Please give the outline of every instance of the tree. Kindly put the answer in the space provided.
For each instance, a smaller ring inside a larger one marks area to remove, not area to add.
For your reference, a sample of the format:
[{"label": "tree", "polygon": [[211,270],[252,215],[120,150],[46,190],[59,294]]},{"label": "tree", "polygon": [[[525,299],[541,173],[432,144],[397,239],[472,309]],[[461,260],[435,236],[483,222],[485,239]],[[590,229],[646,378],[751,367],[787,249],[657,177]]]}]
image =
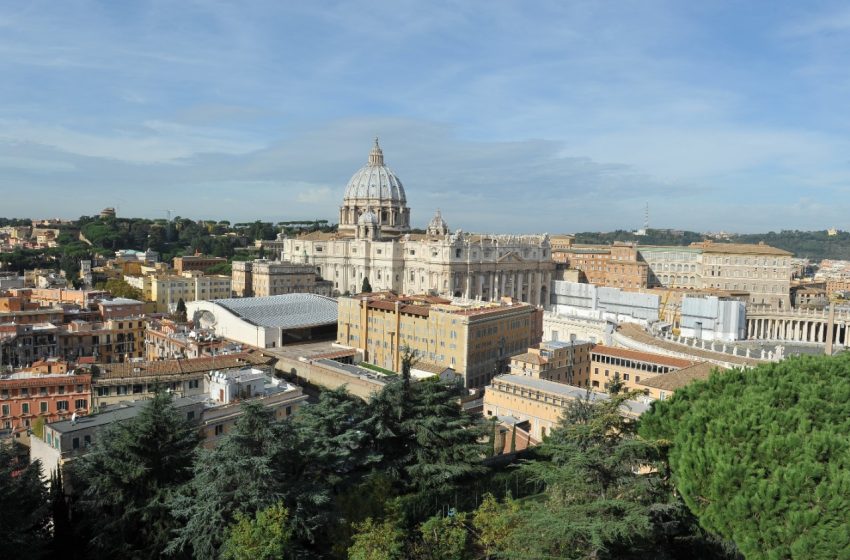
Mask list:
[{"label": "tree", "polygon": [[116,278],[111,278],[104,283],[98,285],[98,289],[102,289],[108,291],[113,297],[121,297],[139,300],[143,300],[143,295],[141,290],[131,286],[124,280]]},{"label": "tree", "polygon": [[[319,534],[325,534],[336,524],[349,522],[339,517],[336,502],[341,493],[355,484],[378,463],[380,456],[373,448],[365,422],[367,418],[367,409],[363,401],[348,394],[345,387],[334,390],[322,391],[316,403],[302,408],[292,420],[297,448],[297,453],[288,454],[284,468],[285,475],[291,486],[286,502],[291,514],[293,526],[300,540],[314,545]],[[320,543],[325,547],[334,543]]]},{"label": "tree", "polygon": [[463,410],[459,403],[460,387],[436,379],[415,383],[410,383],[410,369],[415,359],[413,353],[406,348],[402,356],[402,375],[389,383],[370,400],[368,428],[372,434],[375,447],[382,457],[381,466],[389,476],[394,477],[402,490],[432,495],[443,495],[456,489],[462,481],[470,479],[484,471],[480,461],[486,456],[486,445],[480,442],[486,435],[486,424],[477,420]]},{"label": "tree", "polygon": [[420,525],[421,541],[416,548],[416,558],[423,560],[465,560],[469,557],[469,535],[466,527],[467,517],[466,513],[459,513],[449,516],[433,516]]},{"label": "tree", "polygon": [[372,288],[370,283],[368,277],[364,277],[363,280],[361,290],[362,293],[370,293],[372,292]]},{"label": "tree", "polygon": [[28,557],[39,558],[45,551],[45,547],[49,533],[49,499],[47,490],[41,478],[41,465],[39,461],[28,463],[26,459],[26,451],[22,454],[17,443],[9,444],[0,444],[0,523],[0,558],[19,558],[23,550],[27,552]]},{"label": "tree", "polygon": [[273,413],[260,403],[245,403],[233,430],[211,450],[198,450],[191,481],[173,502],[174,515],[182,523],[169,547],[170,552],[191,551],[196,558],[216,558],[226,536],[218,529],[229,526],[243,518],[251,519],[260,511],[281,501],[284,497],[284,486],[293,481],[286,481],[277,463],[280,456],[289,453],[287,443],[295,438],[288,425],[274,422]]},{"label": "tree", "polygon": [[160,391],[147,403],[135,418],[109,426],[100,436],[92,451],[78,460],[76,481],[84,487],[78,505],[94,529],[92,545],[94,554],[105,556],[155,557],[163,552],[172,530],[178,526],[171,512],[170,502],[176,489],[191,478],[192,453],[198,441],[197,431],[185,418],[174,409],[170,394]]},{"label": "tree", "polygon": [[481,504],[474,512],[472,518],[476,541],[486,560],[495,557],[503,552],[507,547],[512,530],[517,525],[519,518],[519,505],[508,496],[504,503],[499,503],[493,495],[489,493],[484,496]]},{"label": "tree", "polygon": [[[544,488],[544,499],[530,503],[520,519],[507,547],[507,557],[557,557],[561,558],[638,557],[629,555],[652,537],[652,526],[649,514],[650,506],[673,496],[661,483],[663,467],[659,462],[656,445],[636,437],[634,422],[622,416],[621,410],[630,394],[624,394],[592,404],[589,417],[584,410],[566,414],[538,450],[547,460],[532,460],[520,468]],[[536,535],[532,540],[526,535]]]},{"label": "tree", "polygon": [[175,316],[175,320],[181,323],[185,323],[188,321],[187,312],[187,307],[185,302],[183,298],[179,298],[176,307]]},{"label": "tree", "polygon": [[355,531],[352,544],[348,550],[348,560],[402,560],[409,557],[405,553],[406,546],[403,532],[394,520],[386,519],[379,523],[370,518],[366,518],[363,522],[354,524]]},{"label": "tree", "polygon": [[239,512],[236,517],[236,524],[230,527],[229,535],[222,548],[222,558],[226,560],[279,560],[286,554],[291,533],[287,525],[288,511],[281,503],[277,503],[257,512],[253,519]]},{"label": "tree", "polygon": [[676,486],[702,526],[734,541],[746,558],[845,558],[850,547],[850,527],[847,523],[847,513],[850,509],[850,438],[846,424],[850,414],[850,383],[847,378],[850,356],[844,354],[833,357],[795,357],[743,371],[738,370],[713,375],[705,382],[691,384],[666,401],[657,401],[643,419],[641,433],[648,437],[670,440],[669,462]]},{"label": "tree", "polygon": [[615,371],[612,379],[607,385],[607,390],[609,395],[617,395],[623,391],[625,385],[620,376],[619,372]]}]

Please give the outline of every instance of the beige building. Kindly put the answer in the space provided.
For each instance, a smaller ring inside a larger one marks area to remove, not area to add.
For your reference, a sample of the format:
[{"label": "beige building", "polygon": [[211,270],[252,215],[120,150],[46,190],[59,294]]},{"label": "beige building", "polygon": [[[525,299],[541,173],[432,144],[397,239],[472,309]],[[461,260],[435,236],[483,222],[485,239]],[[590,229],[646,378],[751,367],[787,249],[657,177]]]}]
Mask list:
[{"label": "beige building", "polygon": [[791,261],[792,253],[760,243],[756,244],[741,244],[706,242],[691,245],[698,247],[702,253],[702,288],[715,288],[730,291],[745,291],[749,293],[749,304],[766,306],[781,309],[790,309],[790,283],[792,274]]},{"label": "beige building", "polygon": [[234,261],[232,267],[232,289],[236,297],[262,297],[293,293],[316,293],[322,295],[331,295],[330,283],[322,280],[317,274],[317,268],[310,265],[260,259],[252,261]]},{"label": "beige building", "polygon": [[591,365],[590,350],[594,346],[592,342],[576,340],[567,342],[559,341],[549,341],[541,343],[538,348],[529,348],[528,352],[514,356],[510,359],[510,373],[514,375],[527,376],[574,385],[583,385],[582,380],[589,378]]},{"label": "beige building", "polygon": [[[643,388],[643,383],[656,376],[691,366],[695,363],[688,360],[657,354],[601,345],[595,345],[591,351],[591,370],[589,380],[590,389],[607,392],[608,386],[615,376],[619,375],[624,390],[634,390]],[[585,382],[582,386],[588,386]]]},{"label": "beige building", "polygon": [[340,345],[357,349],[363,361],[397,372],[401,370],[401,358],[404,348],[409,348],[415,352],[421,362],[451,368],[464,379],[466,388],[484,387],[493,376],[506,370],[510,356],[524,352],[530,346],[540,342],[542,330],[542,311],[530,305],[506,298],[498,302],[452,301],[433,296],[399,296],[386,292],[339,298],[337,341]]},{"label": "beige building", "polygon": [[150,277],[151,300],[155,302],[157,312],[165,313],[174,311],[180,299],[187,303],[193,301],[223,299],[231,297],[231,277],[223,275],[206,275],[197,271],[190,271],[181,275],[155,276]]},{"label": "beige building", "polygon": [[464,297],[468,299],[495,300],[508,296],[536,305],[548,305],[549,289],[555,268],[548,235],[483,235],[466,233],[459,229],[452,233],[438,210],[423,234],[408,233],[410,222],[404,189],[395,174],[384,165],[382,152],[376,143],[366,165],[354,175],[347,187],[340,212],[340,224],[338,233],[315,232],[284,240],[283,258],[290,262],[313,266],[320,277],[333,283],[334,293],[359,293],[366,277],[374,290],[391,290],[397,293],[430,293],[448,297]]},{"label": "beige building", "polygon": [[[528,433],[539,442],[556,427],[560,418],[573,401],[589,399],[592,403],[610,398],[607,394],[589,391],[583,388],[527,376],[501,375],[494,378],[486,388],[484,398],[484,418],[496,417],[511,420]],[[628,401],[621,410],[623,414],[630,417],[637,417],[648,409],[648,405],[640,401]]]}]

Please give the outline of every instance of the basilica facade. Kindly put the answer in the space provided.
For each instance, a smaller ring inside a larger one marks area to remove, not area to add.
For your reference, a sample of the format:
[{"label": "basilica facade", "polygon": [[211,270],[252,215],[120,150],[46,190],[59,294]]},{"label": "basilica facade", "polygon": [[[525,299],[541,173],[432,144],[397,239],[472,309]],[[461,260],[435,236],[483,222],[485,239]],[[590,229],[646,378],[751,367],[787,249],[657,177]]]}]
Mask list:
[{"label": "basilica facade", "polygon": [[459,229],[452,232],[438,209],[424,233],[411,233],[410,216],[403,184],[386,165],[377,138],[366,165],[355,173],[347,186],[340,212],[340,224],[337,233],[315,232],[283,240],[283,259],[295,263],[312,265],[323,279],[332,282],[336,294],[359,293],[366,277],[374,291],[389,290],[402,294],[430,293],[447,297],[488,300],[509,296],[535,305],[548,306],[550,285],[555,268],[548,235],[496,235],[467,233]]}]

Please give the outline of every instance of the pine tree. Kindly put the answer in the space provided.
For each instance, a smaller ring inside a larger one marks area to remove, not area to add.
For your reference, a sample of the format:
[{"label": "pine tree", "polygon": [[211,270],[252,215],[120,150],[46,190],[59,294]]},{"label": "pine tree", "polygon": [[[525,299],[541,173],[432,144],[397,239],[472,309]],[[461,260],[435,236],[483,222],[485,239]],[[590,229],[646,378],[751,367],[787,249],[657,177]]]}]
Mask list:
[{"label": "pine tree", "polygon": [[187,307],[185,302],[183,298],[179,298],[174,316],[174,317],[177,322],[184,323],[188,321],[187,312]]},{"label": "pine tree", "polygon": [[49,517],[49,498],[47,490],[41,478],[41,465],[39,461],[28,463],[17,443],[8,444],[1,443],[0,451],[0,558],[19,558],[24,550],[30,558],[40,558],[45,552],[48,537]]},{"label": "pine tree", "polygon": [[174,516],[182,522],[176,537],[169,545],[169,552],[191,551],[195,558],[216,558],[226,536],[220,529],[233,524],[240,516],[253,517],[258,511],[283,499],[286,482],[276,463],[280,456],[288,452],[287,442],[295,438],[288,424],[276,423],[270,410],[258,403],[245,403],[242,408],[242,414],[235,424],[233,431],[227,434],[213,450],[198,450],[192,480],[173,502]]},{"label": "pine tree", "polygon": [[133,419],[112,425],[101,433],[92,451],[79,460],[76,480],[85,487],[79,501],[80,514],[85,516],[95,531],[92,544],[93,554],[112,556],[154,557],[162,553],[177,522],[171,514],[170,502],[176,489],[190,479],[193,451],[198,441],[197,430],[173,408],[170,394],[160,391]]},{"label": "pine tree", "polygon": [[370,283],[368,277],[364,277],[363,280],[361,289],[361,293],[370,293],[372,292],[372,288]]}]

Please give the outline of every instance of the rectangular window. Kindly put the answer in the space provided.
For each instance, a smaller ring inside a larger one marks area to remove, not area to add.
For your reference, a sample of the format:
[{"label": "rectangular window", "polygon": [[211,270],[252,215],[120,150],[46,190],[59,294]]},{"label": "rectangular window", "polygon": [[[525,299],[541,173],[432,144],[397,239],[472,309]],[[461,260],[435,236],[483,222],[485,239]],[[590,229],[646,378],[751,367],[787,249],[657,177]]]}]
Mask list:
[{"label": "rectangular window", "polygon": [[85,399],[77,399],[75,402],[75,408],[79,410],[82,409],[86,409],[87,407],[87,400]]},{"label": "rectangular window", "polygon": [[[119,395],[127,395],[128,393],[128,386],[124,385],[120,386],[116,386],[116,394]],[[108,395],[108,391],[107,389],[107,393]]]},{"label": "rectangular window", "polygon": [[5,416],[9,416],[10,414],[10,405],[6,404],[3,404],[2,407],[2,415]]},{"label": "rectangular window", "polygon": [[27,388],[22,388],[21,391],[21,396],[24,397],[28,397],[29,395],[29,389]]},{"label": "rectangular window", "polygon": [[189,411],[187,414],[187,420],[193,420],[195,416],[195,412],[193,411]]},{"label": "rectangular window", "polygon": [[137,384],[133,385],[132,390],[133,394],[139,394],[143,392],[143,385],[141,384]]},{"label": "rectangular window", "polygon": [[22,414],[29,414],[30,410],[30,408],[29,403],[22,403]]},{"label": "rectangular window", "polygon": [[39,388],[39,396],[47,396],[47,389],[46,387],[43,387]]},{"label": "rectangular window", "polygon": [[292,408],[291,406],[287,406],[286,409],[286,416],[290,416],[292,412]]},{"label": "rectangular window", "polygon": [[65,386],[63,385],[58,387],[58,394],[63,395],[61,394],[65,394]]},{"label": "rectangular window", "polygon": [[72,439],[72,449],[76,450],[80,448],[80,439],[77,437],[76,437]]},{"label": "rectangular window", "polygon": [[89,447],[91,444],[91,436],[89,435],[85,435],[84,438],[84,443],[85,447]]},{"label": "rectangular window", "polygon": [[61,400],[63,401],[57,401],[57,410],[60,411],[67,411],[68,409],[69,402],[65,400]]},{"label": "rectangular window", "polygon": [[47,401],[43,401],[41,402],[40,403],[40,413],[44,414],[48,412],[48,403]]},{"label": "rectangular window", "polygon": [[215,426],[215,435],[218,436],[222,435],[224,430],[224,426],[221,424]]}]

